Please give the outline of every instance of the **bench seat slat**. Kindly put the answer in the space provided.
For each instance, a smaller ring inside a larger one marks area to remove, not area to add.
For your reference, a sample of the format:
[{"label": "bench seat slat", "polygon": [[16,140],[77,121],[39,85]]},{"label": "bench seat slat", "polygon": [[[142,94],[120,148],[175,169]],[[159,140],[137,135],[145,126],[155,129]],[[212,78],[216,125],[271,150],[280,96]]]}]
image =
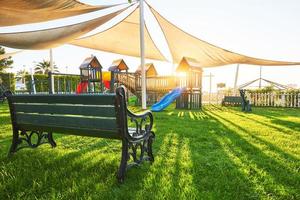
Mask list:
[{"label": "bench seat slat", "polygon": [[101,118],[85,117],[87,116],[80,117],[64,115],[50,115],[34,114],[16,113],[16,119],[17,125],[22,125],[26,124],[29,125],[33,125],[37,127],[42,126],[57,126],[76,129],[76,127],[90,129],[114,130],[118,129],[117,128],[116,119],[114,118]]},{"label": "bench seat slat", "polygon": [[50,103],[57,104],[74,104],[95,105],[114,105],[115,99],[115,95],[108,94],[102,95],[104,94],[96,94],[94,95],[14,95],[12,99],[11,97],[12,103],[47,103],[52,104]]},{"label": "bench seat slat", "polygon": [[109,117],[116,117],[115,111],[115,107],[111,106],[95,106],[89,105],[91,106],[69,104],[69,105],[64,104],[58,105],[60,104],[34,104],[16,103],[15,105],[14,103],[15,111],[18,112],[30,113],[51,114],[55,114],[76,115],[94,116]]},{"label": "bench seat slat", "polygon": [[39,126],[28,124],[24,124],[23,123],[22,128],[26,130],[31,130],[49,132],[58,133],[70,135],[86,136],[93,137],[105,138],[112,139],[121,139],[120,132],[119,134],[118,130],[97,130],[81,128],[77,128],[54,126]]}]

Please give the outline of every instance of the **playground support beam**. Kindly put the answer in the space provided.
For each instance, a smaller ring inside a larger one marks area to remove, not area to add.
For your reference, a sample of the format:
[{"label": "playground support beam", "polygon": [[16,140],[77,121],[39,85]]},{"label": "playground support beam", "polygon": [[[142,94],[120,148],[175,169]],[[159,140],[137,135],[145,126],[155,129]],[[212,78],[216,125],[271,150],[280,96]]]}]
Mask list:
[{"label": "playground support beam", "polygon": [[260,66],[260,74],[259,85],[260,90],[262,86],[262,66]]},{"label": "playground support beam", "polygon": [[239,73],[239,64],[237,64],[236,71],[235,79],[234,86],[234,94],[236,97],[237,93],[237,84]]},{"label": "playground support beam", "polygon": [[212,73],[210,73],[209,78],[209,104],[211,104],[211,100],[212,90],[212,77],[213,77]]},{"label": "playground support beam", "polygon": [[142,102],[142,109],[146,109],[146,79],[145,62],[145,52],[144,35],[144,0],[140,0],[140,48],[141,66],[141,90],[142,96],[141,94]]}]

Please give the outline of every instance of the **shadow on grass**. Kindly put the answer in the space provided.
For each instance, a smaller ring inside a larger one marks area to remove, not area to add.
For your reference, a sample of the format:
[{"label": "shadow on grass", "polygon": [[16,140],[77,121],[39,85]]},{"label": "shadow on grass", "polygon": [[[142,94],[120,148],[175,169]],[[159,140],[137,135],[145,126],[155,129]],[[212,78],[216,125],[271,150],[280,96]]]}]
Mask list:
[{"label": "shadow on grass", "polygon": [[234,154],[241,159],[244,164],[255,167],[254,172],[258,177],[260,173],[265,173],[264,177],[272,180],[277,184],[266,186],[265,190],[275,196],[279,194],[275,191],[281,189],[284,197],[287,198],[288,196],[296,198],[298,194],[297,193],[297,184],[299,187],[299,182],[296,180],[300,180],[300,177],[298,173],[289,169],[284,165],[280,163],[275,159],[266,154],[261,150],[246,140],[237,132],[230,127],[233,127],[249,135],[256,140],[261,143],[263,143],[286,160],[286,161],[291,163],[295,162],[296,163],[300,161],[293,156],[285,152],[268,142],[261,139],[238,125],[230,120],[225,118],[214,112],[209,112],[211,113],[206,113],[209,115],[220,123],[227,127],[228,131],[223,137],[228,140],[226,143]]},{"label": "shadow on grass", "polygon": [[[261,121],[251,118],[253,117],[247,116],[248,113],[239,114],[240,110],[237,110],[237,108],[229,107],[231,108],[226,108],[225,112],[226,111],[232,113],[241,117],[246,118],[262,125],[264,125],[272,128],[279,131],[287,134],[291,134],[291,131],[287,131],[285,128],[289,129],[293,131],[300,131],[300,123],[285,120],[281,119],[280,118],[288,116],[291,117],[300,117],[300,110],[298,109],[286,108],[268,108],[254,107],[254,111],[249,113],[250,115],[256,117],[254,116],[264,117],[268,119],[270,119],[271,123],[265,123]],[[272,125],[273,124],[278,125],[282,127],[280,127]],[[288,110],[288,114],[286,114],[287,112]]]},{"label": "shadow on grass", "polygon": [[269,127],[277,131],[279,132],[277,133],[291,134],[291,131],[286,130],[286,127],[282,127],[281,125],[281,127],[277,126],[281,124],[272,125],[276,123],[270,123],[262,122],[262,121],[255,119],[246,115],[240,114],[235,112],[231,112],[234,114],[238,116],[252,121],[256,123],[264,126]]},{"label": "shadow on grass", "polygon": [[262,116],[270,119],[273,124],[277,124],[292,130],[299,131],[300,131],[300,123],[298,122],[288,121],[281,118],[288,117],[293,117],[300,118],[300,114],[299,109],[286,108],[282,108],[264,109],[263,112],[261,108],[255,113],[253,114],[257,115]]},{"label": "shadow on grass", "polygon": [[284,120],[275,118],[271,118],[271,122],[274,124],[277,124],[283,126],[292,130],[297,131],[299,132],[300,130],[300,123],[289,121]]},{"label": "shadow on grass", "polygon": [[[140,185],[143,189],[141,192],[138,185],[136,199],[141,199],[144,190],[155,191],[156,199],[195,199],[199,198],[212,199],[245,199],[258,198],[258,194],[256,194],[249,181],[238,165],[235,165],[222,148],[219,141],[217,140],[219,132],[224,132],[226,129],[215,120],[210,120],[203,123],[193,119],[188,115],[185,114],[178,122],[178,116],[174,113],[173,118],[169,118],[169,124],[175,123],[173,127],[169,127],[170,134],[166,134],[163,139],[157,138],[164,141],[157,154],[157,158],[154,163],[149,172]],[[166,127],[158,125],[158,133]],[[165,118],[159,114],[155,117],[161,120]],[[188,124],[190,126],[183,126]]]}]

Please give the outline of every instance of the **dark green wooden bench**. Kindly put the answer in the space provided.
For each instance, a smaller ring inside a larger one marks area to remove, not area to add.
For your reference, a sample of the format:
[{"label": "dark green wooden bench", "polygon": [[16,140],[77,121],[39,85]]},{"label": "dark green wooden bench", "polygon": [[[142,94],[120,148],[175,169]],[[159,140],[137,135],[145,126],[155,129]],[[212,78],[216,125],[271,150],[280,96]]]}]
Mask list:
[{"label": "dark green wooden bench", "polygon": [[[74,95],[9,95],[8,99],[10,110],[13,129],[13,135],[12,144],[9,153],[10,155],[15,152],[24,147],[28,147],[35,148],[44,143],[49,143],[53,147],[57,146],[52,136],[53,131],[56,133],[94,137],[122,140],[122,155],[117,177],[120,182],[123,182],[126,169],[133,165],[139,164],[145,160],[153,162],[154,158],[152,152],[152,142],[154,138],[154,134],[152,130],[153,122],[153,117],[150,111],[137,115],[131,112],[127,108],[125,98],[125,91],[123,87],[118,87],[115,94],[96,94]],[[133,124],[132,128],[127,124]]]},{"label": "dark green wooden bench", "polygon": [[242,103],[242,98],[239,96],[224,96],[224,99],[222,101],[222,105],[225,106],[240,106]]}]

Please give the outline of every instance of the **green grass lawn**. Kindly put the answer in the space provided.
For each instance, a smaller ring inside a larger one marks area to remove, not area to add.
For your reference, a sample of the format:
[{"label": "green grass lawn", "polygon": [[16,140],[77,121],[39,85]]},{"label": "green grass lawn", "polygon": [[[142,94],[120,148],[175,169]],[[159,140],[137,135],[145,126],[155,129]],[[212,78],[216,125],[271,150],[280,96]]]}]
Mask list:
[{"label": "green grass lawn", "polygon": [[155,161],[152,165],[145,163],[139,167],[130,169],[127,173],[125,183],[121,185],[117,183],[115,174],[119,165],[121,150],[119,141],[55,134],[55,139],[58,145],[54,150],[48,145],[43,145],[36,149],[23,149],[10,158],[6,158],[12,135],[9,112],[6,104],[0,105],[0,200],[13,199],[289,199],[300,199],[300,110],[294,109],[266,108],[254,108],[252,113],[242,113],[239,108],[206,107],[201,111],[178,110],[171,108],[159,113],[154,113],[156,138],[154,144]]}]

